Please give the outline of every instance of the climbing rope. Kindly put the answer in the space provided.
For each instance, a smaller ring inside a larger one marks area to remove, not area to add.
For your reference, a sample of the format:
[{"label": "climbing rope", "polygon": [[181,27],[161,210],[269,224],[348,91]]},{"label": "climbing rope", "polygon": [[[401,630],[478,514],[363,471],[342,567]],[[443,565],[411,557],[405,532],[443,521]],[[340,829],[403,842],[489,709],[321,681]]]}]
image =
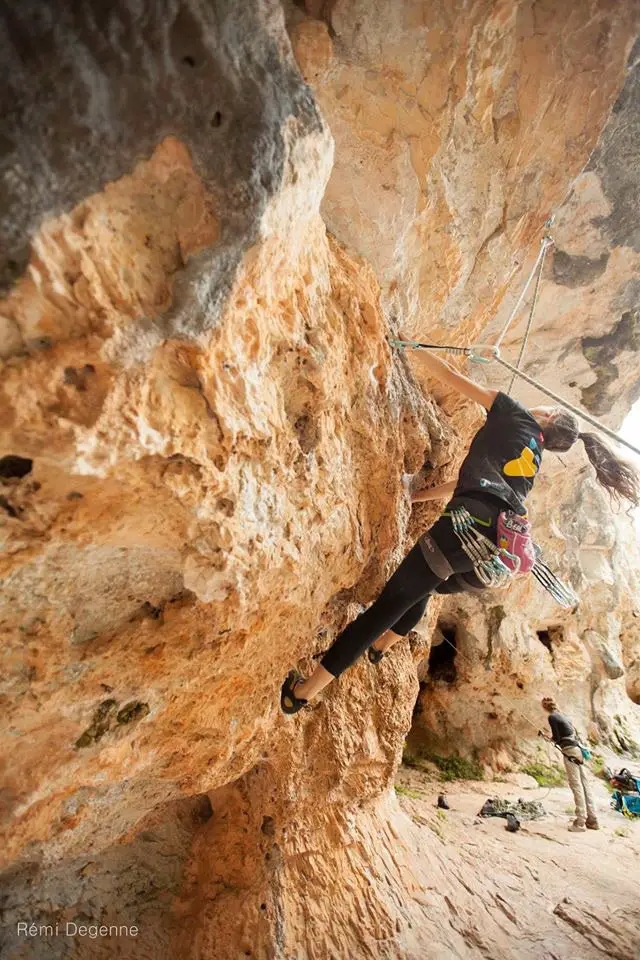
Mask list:
[{"label": "climbing rope", "polygon": [[596,419],[551,390],[547,387],[514,366],[503,358],[498,353],[493,358],[504,367],[540,391],[573,414],[586,422],[619,444],[626,446],[636,454],[640,456],[640,449],[629,442],[604,425]]},{"label": "climbing rope", "polygon": [[[550,236],[547,233],[543,238],[540,251],[518,299],[507,320],[496,342],[495,347],[500,347],[513,321],[517,315],[533,278],[538,270],[538,279],[542,272],[541,268],[545,257],[547,249],[553,242]],[[545,222],[545,228],[549,229],[553,223],[555,218],[553,215]]]},{"label": "climbing rope", "polygon": [[[515,712],[532,727],[538,732],[540,728],[538,724],[536,724],[524,713],[522,711],[514,701],[504,693],[500,692],[503,699],[507,701]],[[443,641],[449,645],[454,651],[457,657],[459,656],[473,667],[477,666],[472,659],[460,650],[443,634]]]},{"label": "climbing rope", "polygon": [[[437,349],[442,351],[464,355],[473,361],[486,363],[494,360],[510,371],[513,375],[519,377],[566,409],[616,442],[628,448],[640,457],[640,449],[632,444],[596,419],[562,397],[503,358],[497,346],[480,344],[470,347],[453,347],[428,344],[415,341],[389,340],[390,344],[403,350],[408,349]],[[484,350],[490,351],[488,357],[479,356],[475,351]]]},{"label": "climbing rope", "polygon": [[[401,350],[414,349],[435,350],[463,356],[476,363],[490,363],[493,359],[511,372],[512,376],[507,392],[510,393],[516,378],[520,378],[579,418],[595,428],[615,442],[624,446],[640,457],[640,449],[591,416],[524,372],[520,368],[528,343],[532,327],[540,286],[543,266],[547,251],[554,241],[547,232],[541,242],[540,251],[517,301],[494,345],[480,344],[468,347],[454,345],[442,345],[396,339],[390,339],[389,344]],[[511,324],[518,312],[533,279],[537,273],[536,283],[527,325],[516,365],[512,364],[501,356],[500,348]],[[554,219],[553,215],[546,221],[545,228],[550,228]],[[489,354],[484,356],[479,351]]]},{"label": "climbing rope", "polygon": [[[537,262],[539,264],[533,296],[530,308],[528,320],[519,355],[516,364],[516,368],[520,370],[528,344],[529,338],[533,323],[539,292],[546,254],[549,247],[553,244],[553,240],[546,234],[541,243],[541,251]],[[515,372],[512,377],[507,390],[507,394],[510,395],[516,378]]]}]

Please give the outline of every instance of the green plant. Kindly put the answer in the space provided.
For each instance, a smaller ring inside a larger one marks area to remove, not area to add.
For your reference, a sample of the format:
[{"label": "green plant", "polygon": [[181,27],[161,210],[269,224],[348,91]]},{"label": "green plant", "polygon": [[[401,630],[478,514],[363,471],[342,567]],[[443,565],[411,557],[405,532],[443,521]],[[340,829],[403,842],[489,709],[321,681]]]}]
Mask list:
[{"label": "green plant", "polygon": [[599,754],[593,753],[591,761],[591,769],[594,774],[595,775],[603,779],[605,779],[603,771],[605,763],[603,756]]},{"label": "green plant", "polygon": [[448,757],[444,757],[437,755],[432,755],[426,758],[437,766],[440,773],[440,780],[444,782],[448,782],[456,780],[484,780],[484,771],[482,765],[475,759],[471,760],[455,755]]},{"label": "green plant", "polygon": [[617,828],[613,831],[615,835],[621,837],[628,837],[630,834],[630,830],[627,828]]},{"label": "green plant", "polygon": [[440,820],[447,821],[447,816],[446,812],[442,809],[437,809],[436,811],[436,815]]},{"label": "green plant", "polygon": [[521,772],[527,774],[535,779],[539,786],[545,786],[549,787],[556,786],[560,786],[564,784],[564,773],[557,767],[546,764],[539,760],[528,763],[521,768]]},{"label": "green plant", "polygon": [[428,753],[418,747],[418,751],[408,749],[405,743],[402,763],[406,766],[420,770],[426,773],[430,773],[433,767],[437,767],[439,774],[439,781],[448,782],[456,780],[484,780],[484,771],[482,765],[475,759],[468,759],[455,755],[447,757]]},{"label": "green plant", "polygon": [[411,751],[405,746],[402,759],[402,763],[406,766],[417,769],[424,769],[424,764],[420,757]]},{"label": "green plant", "polygon": [[416,791],[399,784],[397,784],[394,789],[397,795],[401,796],[405,796],[414,799],[420,799],[420,794]]}]

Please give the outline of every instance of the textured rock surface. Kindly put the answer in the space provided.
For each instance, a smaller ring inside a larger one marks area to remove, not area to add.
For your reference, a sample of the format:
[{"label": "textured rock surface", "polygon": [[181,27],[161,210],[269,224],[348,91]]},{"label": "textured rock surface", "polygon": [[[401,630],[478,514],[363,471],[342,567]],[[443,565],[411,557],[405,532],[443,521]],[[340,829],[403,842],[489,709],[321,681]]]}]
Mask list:
[{"label": "textured rock surface", "polygon": [[[617,429],[640,393],[636,359],[640,346],[640,331],[637,306],[640,280],[640,249],[637,220],[633,212],[638,206],[640,163],[635,146],[640,132],[640,46],[637,42],[629,55],[625,81],[599,142],[583,172],[573,181],[565,202],[557,209],[552,231],[555,246],[547,261],[525,367],[528,374],[550,383],[570,400]],[[521,275],[501,307],[495,324],[487,332],[495,335],[507,317],[530,263],[526,263]],[[523,319],[511,328],[505,339],[505,355],[516,357],[524,327]],[[519,382],[517,396],[526,404],[540,398],[527,384]]]},{"label": "textured rock surface", "polygon": [[[579,18],[540,4],[321,4],[287,11],[294,47],[324,115],[295,66],[278,4],[216,2],[149,7],[22,3],[4,17],[7,133],[3,143],[4,232],[0,454],[2,555],[3,897],[8,919],[140,922],[144,934],[134,943],[75,941],[75,956],[227,956],[234,955],[420,957],[435,944],[461,957],[477,954],[471,911],[461,926],[453,901],[462,892],[457,878],[436,903],[427,891],[446,872],[419,843],[389,792],[418,688],[408,643],[376,671],[362,662],[311,711],[293,722],[278,715],[277,692],[284,673],[297,660],[306,670],[340,627],[374,594],[413,536],[438,509],[423,507],[410,519],[399,478],[427,461],[432,483],[454,469],[474,415],[454,402],[449,422],[384,341],[391,321],[411,332],[437,333],[436,317],[462,339],[475,335],[503,294],[513,254],[523,257],[547,214],[587,159],[622,81],[635,8],[592,2]],[[44,939],[27,945],[33,957],[67,956],[68,942]]]},{"label": "textured rock surface", "polygon": [[[323,6],[310,1],[307,10],[328,22],[333,39],[333,57],[327,66],[326,35],[321,24],[296,24],[293,45],[336,140],[336,158],[322,207],[329,228],[370,261],[381,281],[389,311],[408,334],[476,335],[492,316],[525,249],[539,234],[544,220],[563,199],[572,178],[579,174],[594,144],[593,135],[620,89],[622,63],[613,52],[626,44],[634,12],[633,4],[611,16],[610,6],[596,1],[560,10],[552,3],[443,3],[418,0],[391,4],[378,0],[339,0]],[[292,22],[302,16],[293,10]]]}]

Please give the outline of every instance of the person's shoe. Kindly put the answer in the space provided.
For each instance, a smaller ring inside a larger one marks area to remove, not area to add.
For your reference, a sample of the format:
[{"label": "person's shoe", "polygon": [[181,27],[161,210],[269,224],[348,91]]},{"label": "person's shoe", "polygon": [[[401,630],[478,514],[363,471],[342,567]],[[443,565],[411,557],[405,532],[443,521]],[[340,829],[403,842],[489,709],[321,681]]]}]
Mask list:
[{"label": "person's shoe", "polygon": [[375,665],[379,664],[382,659],[385,655],[383,651],[378,650],[372,646],[370,646],[367,652],[368,658],[371,663]]},{"label": "person's shoe", "polygon": [[587,828],[585,824],[580,821],[576,819],[569,825],[568,830],[571,832],[585,832]]},{"label": "person's shoe", "polygon": [[296,684],[302,679],[301,675],[295,670],[291,670],[287,676],[281,688],[281,698],[280,702],[282,711],[288,715],[293,715],[307,705],[308,701],[305,699],[296,697],[294,692]]},{"label": "person's shoe", "polygon": [[592,830],[599,830],[600,828],[597,818],[593,817],[594,818],[587,818],[586,823],[586,828]]}]

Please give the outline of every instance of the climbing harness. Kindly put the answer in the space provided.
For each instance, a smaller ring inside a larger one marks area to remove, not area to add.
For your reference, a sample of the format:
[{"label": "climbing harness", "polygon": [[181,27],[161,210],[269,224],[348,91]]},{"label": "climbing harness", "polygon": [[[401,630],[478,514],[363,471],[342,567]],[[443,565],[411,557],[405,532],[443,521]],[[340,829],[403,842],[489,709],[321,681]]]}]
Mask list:
[{"label": "climbing harness", "polygon": [[503,587],[521,572],[531,572],[543,587],[559,605],[567,609],[572,609],[578,605],[579,599],[570,586],[562,582],[551,570],[542,558],[540,548],[535,544],[535,558],[532,564],[524,563],[518,552],[511,552],[502,544],[497,545],[475,528],[475,518],[463,507],[456,507],[448,513],[462,549],[473,563],[473,572],[485,587],[496,588]]},{"label": "climbing harness", "polygon": [[488,587],[501,587],[513,576],[512,572],[502,559],[505,552],[475,528],[474,519],[464,507],[457,507],[450,512],[451,523],[463,550],[472,562],[474,573],[483,584]]},{"label": "climbing harness", "polygon": [[[574,405],[520,369],[531,332],[539,291],[543,266],[547,252],[554,240],[546,233],[541,243],[541,249],[518,299],[507,320],[495,344],[478,344],[466,347],[454,345],[443,345],[397,339],[389,339],[390,345],[400,350],[434,350],[467,357],[472,362],[485,364],[495,361],[512,374],[507,393],[511,391],[516,378],[520,378],[555,402],[617,443],[626,447],[640,456],[640,449],[607,427],[594,417]],[[501,345],[512,322],[518,312],[533,278],[537,274],[536,283],[525,334],[516,365],[503,358],[501,354]],[[552,218],[546,222],[547,228],[554,222]]]}]

